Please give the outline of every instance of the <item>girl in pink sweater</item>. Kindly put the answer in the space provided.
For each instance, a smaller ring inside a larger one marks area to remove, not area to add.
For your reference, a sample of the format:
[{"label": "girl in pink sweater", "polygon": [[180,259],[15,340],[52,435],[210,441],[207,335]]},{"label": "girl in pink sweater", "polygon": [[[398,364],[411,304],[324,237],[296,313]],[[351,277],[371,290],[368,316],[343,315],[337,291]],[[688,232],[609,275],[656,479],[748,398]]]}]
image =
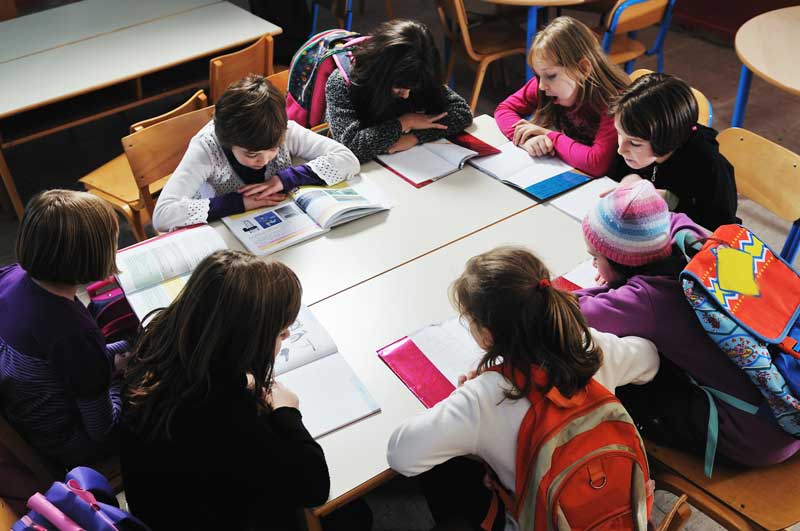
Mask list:
[{"label": "girl in pink sweater", "polygon": [[[543,30],[538,32],[529,52],[528,61],[536,75],[518,91],[499,104],[495,112],[495,119],[502,132],[511,140],[534,156],[557,156],[570,165],[593,176],[602,176],[607,172],[614,158],[617,146],[617,135],[612,117],[607,114],[608,106],[630,82],[628,76],[618,67],[610,63],[600,47],[596,37],[586,25],[570,17],[557,17]],[[533,114],[530,120],[524,118]]]}]

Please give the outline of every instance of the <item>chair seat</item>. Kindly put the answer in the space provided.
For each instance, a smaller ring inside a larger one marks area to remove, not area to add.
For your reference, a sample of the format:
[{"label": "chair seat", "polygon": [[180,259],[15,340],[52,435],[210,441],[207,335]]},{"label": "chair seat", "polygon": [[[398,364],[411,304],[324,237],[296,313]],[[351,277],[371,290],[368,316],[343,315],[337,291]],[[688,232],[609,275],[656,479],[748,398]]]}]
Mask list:
[{"label": "chair seat", "polygon": [[[619,65],[638,58],[644,55],[647,49],[645,45],[640,41],[629,37],[623,34],[616,34],[613,39],[610,52],[607,54],[612,63]],[[601,41],[603,36],[602,30],[595,29],[594,31]]]},{"label": "chair seat", "polygon": [[[136,210],[139,202],[139,192],[132,172],[125,155],[120,155],[80,179],[87,189],[101,191],[103,195],[114,199],[120,203],[127,204]],[[150,185],[151,194],[157,194],[164,186],[170,176],[166,176]]]},{"label": "chair seat", "polygon": [[519,53],[525,54],[526,44],[526,36],[524,31],[520,28],[503,20],[497,20],[476,26],[469,31],[474,51],[479,54],[484,55],[489,55],[501,53],[504,56]]}]

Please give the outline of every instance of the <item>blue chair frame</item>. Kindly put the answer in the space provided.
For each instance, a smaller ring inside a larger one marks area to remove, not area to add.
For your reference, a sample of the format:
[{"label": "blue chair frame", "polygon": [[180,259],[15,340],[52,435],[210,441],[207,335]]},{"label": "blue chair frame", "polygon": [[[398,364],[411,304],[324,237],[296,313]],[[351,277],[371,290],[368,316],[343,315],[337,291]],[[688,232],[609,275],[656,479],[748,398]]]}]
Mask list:
[{"label": "blue chair frame", "polygon": [[[345,0],[345,29],[351,32],[353,12],[352,7],[353,0]],[[317,33],[317,22],[319,10],[319,0],[312,0],[312,26],[309,38]],[[298,1],[296,0],[288,0],[291,1]]]},{"label": "blue chair frame", "polygon": [[[664,15],[660,24],[658,34],[652,47],[644,53],[647,56],[657,54],[658,58],[658,63],[657,72],[662,73],[664,64],[663,53],[664,41],[670,25],[673,10],[676,0],[669,0]],[[613,41],[620,16],[628,7],[648,1],[649,0],[625,0],[615,12],[609,27],[603,36],[602,43],[602,48],[605,53],[609,53]],[[629,75],[633,70],[635,60],[625,62],[625,70]],[[629,38],[635,38],[637,31],[628,32]]]}]

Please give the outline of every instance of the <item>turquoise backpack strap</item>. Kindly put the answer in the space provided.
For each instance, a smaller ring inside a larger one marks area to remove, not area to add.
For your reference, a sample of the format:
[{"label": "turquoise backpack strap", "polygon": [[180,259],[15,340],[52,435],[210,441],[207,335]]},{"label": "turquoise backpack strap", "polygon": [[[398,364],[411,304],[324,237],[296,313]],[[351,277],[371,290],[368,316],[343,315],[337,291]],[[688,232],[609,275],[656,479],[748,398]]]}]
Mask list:
[{"label": "turquoise backpack strap", "polygon": [[695,234],[691,229],[682,229],[676,233],[674,242],[679,248],[688,262],[693,257],[688,254],[690,249],[696,253],[700,251],[702,247],[702,244]]}]

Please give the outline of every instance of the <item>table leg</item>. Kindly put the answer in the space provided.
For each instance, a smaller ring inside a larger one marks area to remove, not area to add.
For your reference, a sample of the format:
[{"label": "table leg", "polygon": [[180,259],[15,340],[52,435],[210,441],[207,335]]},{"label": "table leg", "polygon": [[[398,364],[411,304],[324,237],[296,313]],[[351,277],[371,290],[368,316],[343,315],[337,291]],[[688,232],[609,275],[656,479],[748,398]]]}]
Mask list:
[{"label": "table leg", "polygon": [[13,207],[18,219],[22,219],[24,208],[20,197],[17,190],[10,171],[5,159],[1,147],[0,149],[0,176],[5,187],[8,197],[11,201]]},{"label": "table leg", "polygon": [[[528,12],[526,50],[530,50],[533,40],[537,30],[538,22],[538,14],[539,6],[529,6]],[[526,59],[526,80],[530,80],[534,74],[529,64],[528,66]]]},{"label": "table leg", "polygon": [[752,77],[752,72],[744,65],[742,65],[739,82],[737,94],[731,125],[733,127],[742,127],[745,110],[747,105]]}]

